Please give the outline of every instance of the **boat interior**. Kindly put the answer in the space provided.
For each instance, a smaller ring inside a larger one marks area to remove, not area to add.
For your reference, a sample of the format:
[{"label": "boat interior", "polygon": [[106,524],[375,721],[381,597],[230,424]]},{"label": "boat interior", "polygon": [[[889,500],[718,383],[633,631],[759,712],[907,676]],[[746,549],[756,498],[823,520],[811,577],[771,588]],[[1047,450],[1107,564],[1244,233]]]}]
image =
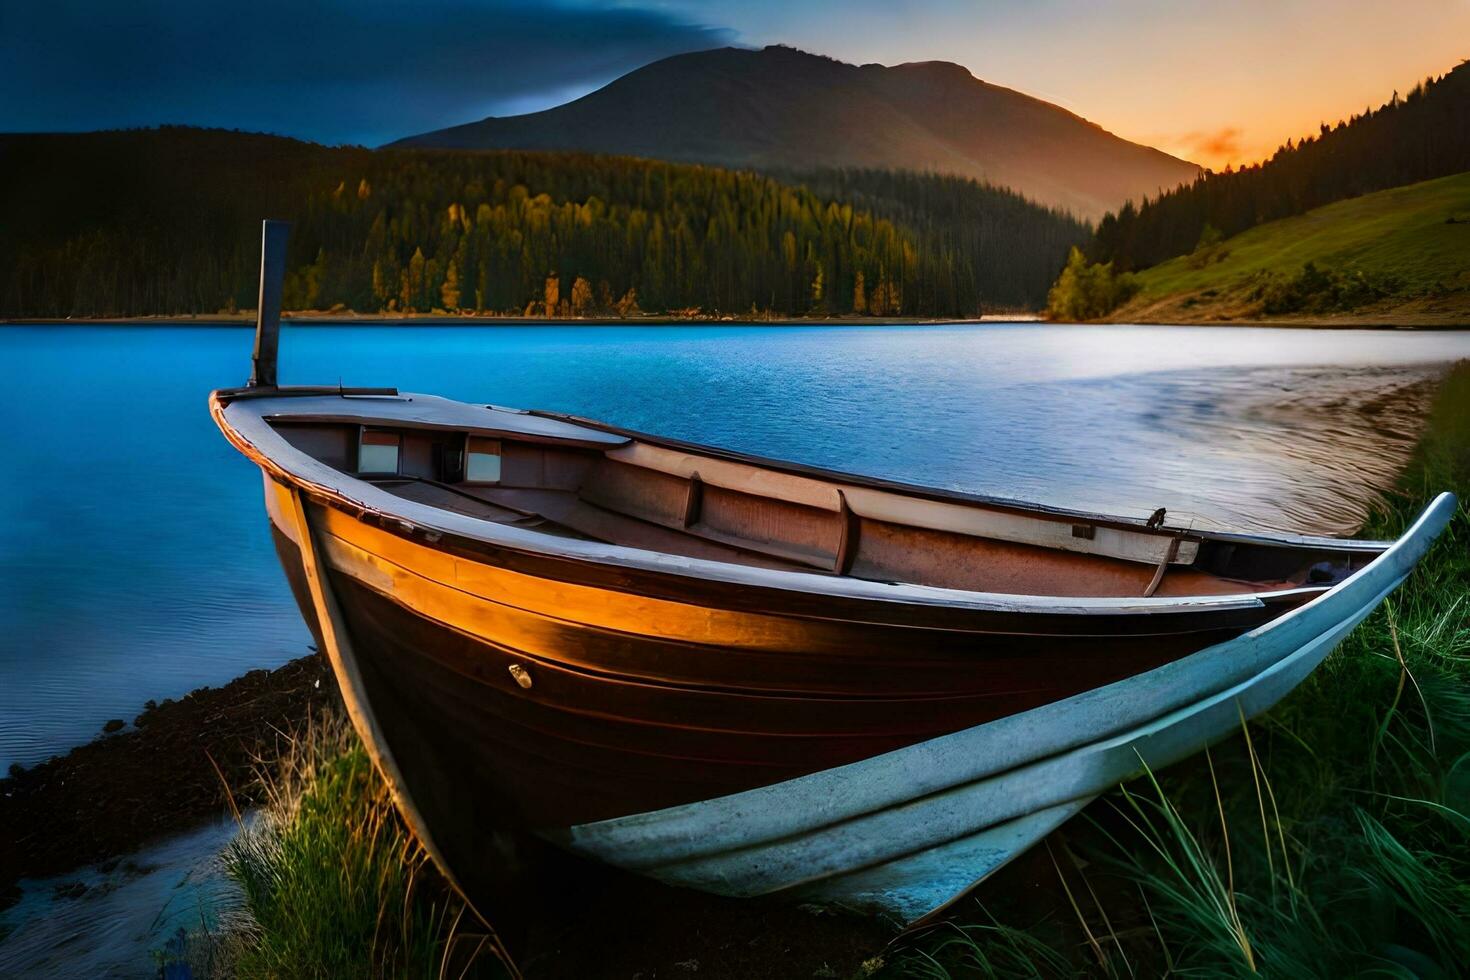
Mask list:
[{"label": "boat interior", "polygon": [[1255,541],[999,504],[756,460],[606,429],[574,428],[570,438],[492,429],[277,414],[265,420],[293,446],[335,469],[408,500],[490,522],[560,536],[749,566],[1004,594],[1088,597],[1200,596],[1326,589],[1372,558],[1376,550]]}]

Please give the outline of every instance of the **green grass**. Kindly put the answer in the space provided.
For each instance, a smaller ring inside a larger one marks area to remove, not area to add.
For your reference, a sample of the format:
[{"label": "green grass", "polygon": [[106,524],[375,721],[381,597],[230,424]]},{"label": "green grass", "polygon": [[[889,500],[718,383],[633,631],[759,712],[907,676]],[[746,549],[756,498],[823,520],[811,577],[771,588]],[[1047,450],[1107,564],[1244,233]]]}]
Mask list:
[{"label": "green grass", "polygon": [[[1002,896],[982,892],[992,908],[979,916],[982,926],[955,927],[1009,957],[1004,970],[979,966],[941,932],[919,935],[888,960],[895,976],[1030,976],[1070,972],[1104,976],[1349,976],[1458,977],[1470,974],[1470,516],[1470,363],[1462,363],[1444,380],[1417,454],[1395,494],[1363,530],[1368,537],[1396,537],[1436,492],[1453,488],[1463,503],[1448,530],[1402,587],[1283,703],[1207,754],[1117,789],[1064,831],[1081,859],[1065,873],[1058,863],[1052,914],[1047,923],[1008,921]],[[1048,935],[1046,950],[1016,963],[1022,949],[1003,932],[979,938],[975,928],[1028,928],[1031,936]],[[1051,968],[1054,956],[1066,957],[1068,971]]]},{"label": "green grass", "polygon": [[243,831],[226,854],[226,870],[242,889],[244,920],[231,934],[229,975],[245,978],[417,977],[461,976],[479,961],[493,960],[493,941],[438,875],[397,814],[389,794],[357,736],[339,713],[317,719],[294,739],[291,750],[265,779],[269,802],[257,823]]},{"label": "green grass", "polygon": [[1275,221],[1247,230],[1198,255],[1179,257],[1139,273],[1140,295],[1127,309],[1132,309],[1175,295],[1188,294],[1205,302],[1227,297],[1245,299],[1268,281],[1297,275],[1309,261],[1317,267],[1347,274],[1362,274],[1392,284],[1394,295],[1402,297],[1431,296],[1470,288],[1470,172],[1378,192],[1325,206],[1296,217]]}]

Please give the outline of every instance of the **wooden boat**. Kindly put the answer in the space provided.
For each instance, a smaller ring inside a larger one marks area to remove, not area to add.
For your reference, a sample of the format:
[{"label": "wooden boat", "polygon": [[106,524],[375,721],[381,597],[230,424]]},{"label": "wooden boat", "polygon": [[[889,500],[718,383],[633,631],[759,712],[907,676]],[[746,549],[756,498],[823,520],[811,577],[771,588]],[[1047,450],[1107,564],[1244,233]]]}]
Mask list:
[{"label": "wooden boat", "polygon": [[1396,543],[1201,531],[912,486],[697,446],[552,413],[506,409],[384,389],[290,388],[275,384],[277,228],[267,225],[254,382],[212,394],[209,409],[227,439],[262,470],[272,535],[297,601],[336,673],[352,716],[410,823],[443,869],[472,898],[492,892],[508,858],[502,834],[520,828],[581,854],[678,884],[739,897],[779,893],[878,909],[910,922],[943,906],[1123,778],[1194,752],[1280,699],[1405,577],[1452,515],[1455,500],[1443,494]]}]

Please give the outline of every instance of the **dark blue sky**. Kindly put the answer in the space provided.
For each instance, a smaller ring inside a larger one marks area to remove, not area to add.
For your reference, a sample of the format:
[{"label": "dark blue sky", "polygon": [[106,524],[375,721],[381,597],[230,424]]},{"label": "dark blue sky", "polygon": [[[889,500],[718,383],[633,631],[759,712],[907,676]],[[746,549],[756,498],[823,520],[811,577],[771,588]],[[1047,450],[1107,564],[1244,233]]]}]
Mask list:
[{"label": "dark blue sky", "polygon": [[544,108],[571,99],[647,62],[675,53],[733,44],[787,43],[855,63],[948,60],[967,66],[976,76],[1062,105],[1124,136],[1217,168],[1262,158],[1282,142],[1409,88],[1427,73],[1446,71],[1469,53],[1470,0],[1044,0],[0,0],[0,130],[73,130],[180,123],[269,131],[326,142],[377,143],[443,126]]},{"label": "dark blue sky", "polygon": [[733,43],[735,33],[656,6],[572,0],[418,0],[410,3],[393,0],[109,0],[0,0],[0,131],[76,130],[181,123],[275,132],[326,142],[378,144],[400,136],[498,114],[532,111],[581,94],[637,66],[673,54]]}]

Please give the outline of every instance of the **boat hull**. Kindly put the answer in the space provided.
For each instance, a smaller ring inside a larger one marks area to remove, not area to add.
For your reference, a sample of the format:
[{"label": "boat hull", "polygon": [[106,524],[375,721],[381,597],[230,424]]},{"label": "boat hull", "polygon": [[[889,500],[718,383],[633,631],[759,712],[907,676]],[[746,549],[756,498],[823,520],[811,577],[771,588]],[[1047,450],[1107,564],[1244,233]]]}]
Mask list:
[{"label": "boat hull", "polygon": [[781,891],[885,912],[911,923],[947,905],[1109,788],[1145,771],[1175,762],[1238,730],[1245,720],[1273,706],[1303,679],[1402,582],[1453,516],[1457,503],[1452,494],[1441,494],[1391,549],[1337,587],[1267,625],[1151,671],[1061,701],[854,764],[722,799],[573,828],[554,837],[564,847],[680,885],[747,897]]},{"label": "boat hull", "polygon": [[[516,835],[528,828],[567,849],[678,884],[735,896],[788,892],[879,908],[907,921],[937,908],[1044,834],[1095,795],[1139,768],[1132,746],[1179,696],[1176,710],[1242,683],[1283,694],[1290,688],[1254,679],[1291,654],[1344,632],[1405,574],[1384,579],[1383,559],[1374,563],[1377,592],[1362,595],[1361,573],[1311,604],[1310,629],[1274,624],[1246,633],[1247,622],[1215,617],[1206,629],[1118,621],[1116,636],[1076,627],[1077,617],[1034,617],[1022,631],[985,631],[983,617],[968,624],[780,615],[663,599],[608,587],[543,579],[484,554],[466,555],[395,532],[267,474],[266,498],[279,553],[304,612],[331,658],[354,718],[439,864],[470,894],[495,895],[517,858]],[[1229,731],[1218,709],[1171,724],[1154,760],[1168,762]]]},{"label": "boat hull", "polygon": [[[468,564],[374,526],[268,475],[265,496],[282,565],[323,648],[335,648],[334,669],[378,756],[441,863],[471,896],[500,893],[522,850],[513,841],[527,828],[564,848],[676,884],[740,897],[784,893],[876,909],[910,922],[943,906],[1143,764],[1166,765],[1225,735],[1290,691],[1405,575],[1453,511],[1453,498],[1437,500],[1410,535],[1332,591],[1252,631],[1235,625],[1142,637],[960,632],[930,626],[791,619],[738,621],[738,611],[647,607],[648,599],[610,589],[569,603],[564,583],[547,582],[541,595],[489,563]],[[649,615],[641,636],[610,628]],[[338,626],[322,635],[326,604]],[[700,630],[723,645],[691,642]]]},{"label": "boat hull", "polygon": [[[405,722],[428,730],[405,738],[436,743],[435,754],[406,766],[413,771],[444,771],[443,758],[460,760],[449,772],[512,788],[497,807],[524,828],[562,827],[705,800],[839,766],[1000,718],[1150,669],[1245,629],[1234,618],[1172,633],[1161,626],[1141,643],[1134,622],[1118,621],[1118,635],[1018,634],[930,626],[774,616],[693,603],[651,602],[645,597],[612,589],[586,590],[460,559],[362,522],[336,509],[307,501],[303,508],[331,592],[364,674],[391,679],[381,688],[363,692],[367,703],[402,699]],[[299,532],[289,526],[292,489],[268,480],[277,549],[304,612],[312,616]]]}]

